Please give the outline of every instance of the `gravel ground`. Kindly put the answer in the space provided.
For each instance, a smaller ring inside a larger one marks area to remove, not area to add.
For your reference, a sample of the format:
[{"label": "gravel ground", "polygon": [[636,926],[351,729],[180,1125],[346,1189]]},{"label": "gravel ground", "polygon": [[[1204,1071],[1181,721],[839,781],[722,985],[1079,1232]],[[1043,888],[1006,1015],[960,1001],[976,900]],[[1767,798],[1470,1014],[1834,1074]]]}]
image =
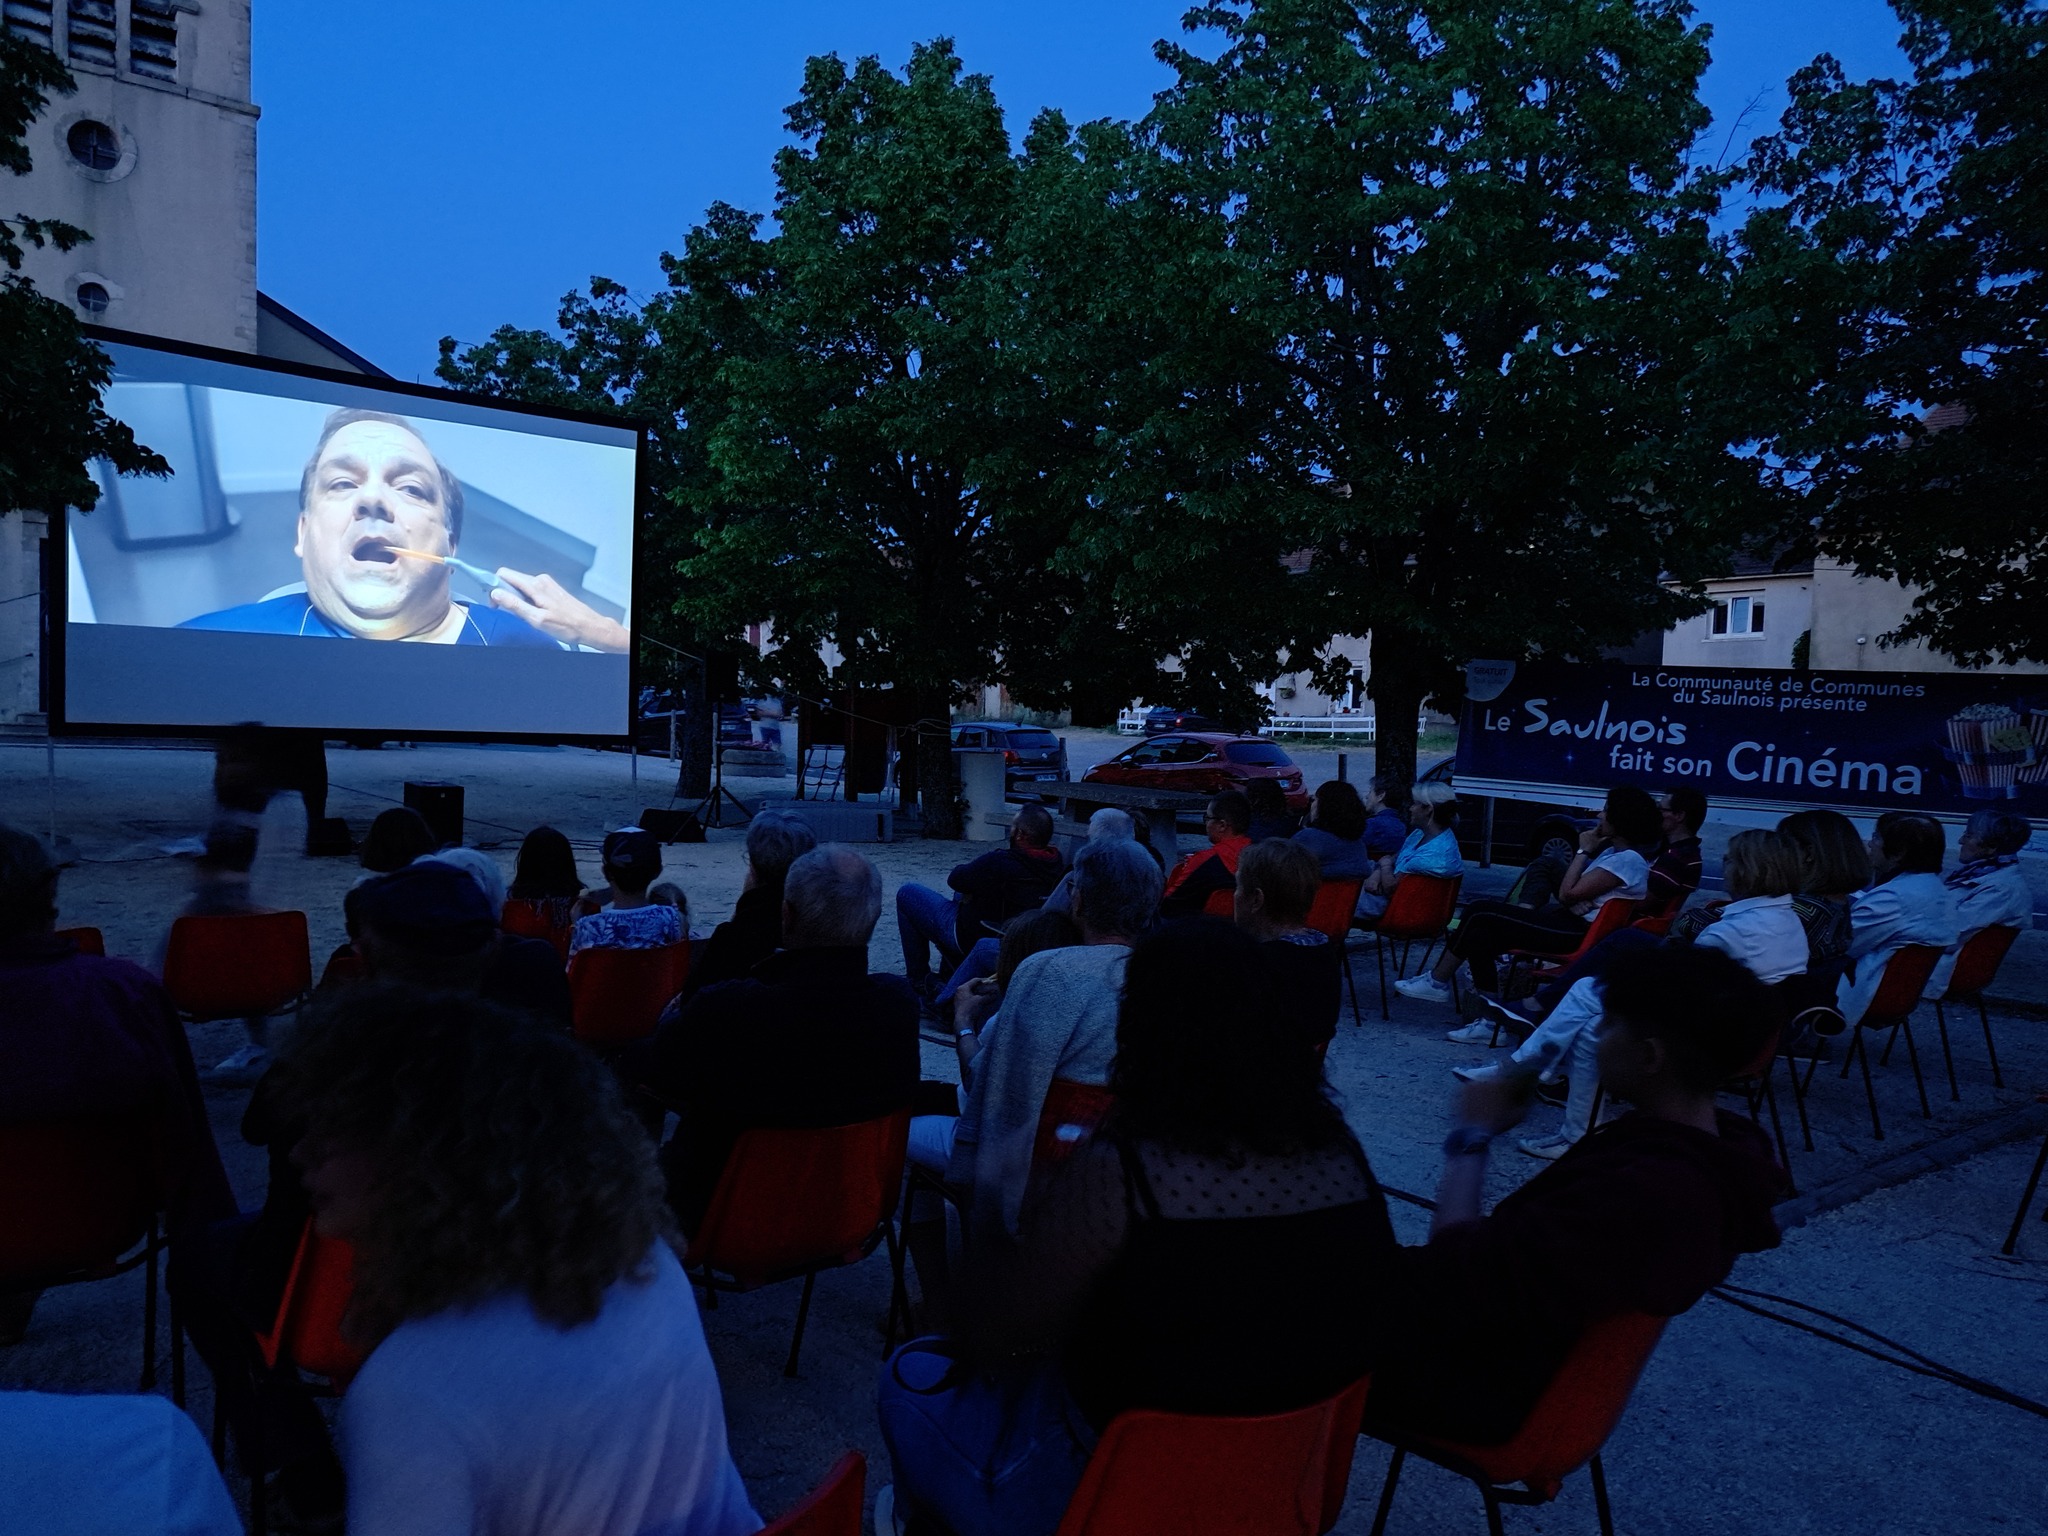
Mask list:
[{"label": "gravel ground", "polygon": [[[2048,1423],[1880,1363],[1710,1300],[1671,1326],[1606,1457],[1621,1531],[1938,1532],[2048,1529],[2042,1471]],[[1878,1074],[1888,1139],[1872,1142],[1858,1084],[1822,1072],[1811,1104],[1816,1150],[1806,1154],[1783,1096],[1800,1183],[1816,1190],[1917,1148],[1950,1165],[1807,1221],[1775,1252],[1743,1261],[1734,1282],[1820,1304],[2017,1392],[2048,1399],[2048,1227],[2030,1222],[2015,1260],[1996,1255],[2039,1134],[1963,1157],[1963,1138],[2020,1126],[2048,1073],[2037,970],[2016,971],[2019,1008],[1993,1012],[2008,1088],[1993,1089],[1973,1018],[1955,1032],[1960,1099],[1949,1103],[1931,1017],[1918,1030],[1936,1113],[1923,1122],[1902,1059]],[[881,1257],[819,1280],[799,1381],[779,1374],[797,1301],[794,1284],[722,1300],[705,1321],[723,1381],[735,1455],[764,1514],[790,1506],[848,1445],[870,1453],[871,1487],[888,1479],[872,1405],[888,1271]],[[163,843],[204,830],[211,758],[189,750],[60,748],[57,822],[79,858],[61,883],[62,921],[102,926],[111,951],[150,963],[190,886],[190,863],[161,853]],[[467,785],[470,837],[509,868],[520,832],[544,819],[568,831],[593,876],[596,838],[667,795],[667,765],[643,762],[637,791],[626,758],[587,751],[425,747],[330,754],[334,810],[360,831],[409,779],[449,778]],[[1394,997],[1390,1021],[1379,1020],[1371,952],[1355,952],[1365,1021],[1343,1025],[1330,1055],[1330,1078],[1384,1181],[1423,1194],[1435,1183],[1453,1065],[1476,1054],[1441,1040],[1450,1012]],[[47,1295],[25,1343],[0,1353],[0,1386],[86,1391],[133,1390],[139,1363],[139,1275]],[[359,872],[349,861],[299,858],[299,808],[282,800],[273,811],[254,879],[259,901],[308,911],[316,957],[341,940],[340,894]],[[741,883],[739,831],[667,852],[700,926],[726,915]],[[1390,1531],[1481,1530],[1477,1494],[1437,1470],[1410,1464]],[[0,815],[44,831],[50,809],[41,748],[0,748]],[[264,1163],[237,1135],[243,1092],[209,1094],[217,1136],[245,1206],[260,1200]],[[869,845],[890,890],[907,879],[936,884],[964,852],[958,843]],[[1512,1533],[1594,1530],[1590,1495],[1580,1477],[1554,1506],[1508,1514]],[[1341,1532],[1368,1530],[1386,1454],[1362,1443]],[[1489,1193],[1497,1199],[1539,1167],[1511,1150],[1496,1159]],[[224,1057],[239,1042],[236,1025],[193,1029],[200,1061]],[[889,902],[872,950],[878,968],[901,963]],[[212,1408],[203,1370],[194,1367],[191,1408],[204,1426]],[[1312,782],[1334,771],[1334,754],[1299,752]],[[950,1051],[926,1047],[926,1074],[951,1077]],[[1403,1236],[1420,1240],[1423,1213],[1397,1205]],[[790,791],[787,781],[736,785],[744,795]],[[1470,872],[1467,886],[1482,893],[1507,872]],[[1076,772],[1086,755],[1069,732]]]}]

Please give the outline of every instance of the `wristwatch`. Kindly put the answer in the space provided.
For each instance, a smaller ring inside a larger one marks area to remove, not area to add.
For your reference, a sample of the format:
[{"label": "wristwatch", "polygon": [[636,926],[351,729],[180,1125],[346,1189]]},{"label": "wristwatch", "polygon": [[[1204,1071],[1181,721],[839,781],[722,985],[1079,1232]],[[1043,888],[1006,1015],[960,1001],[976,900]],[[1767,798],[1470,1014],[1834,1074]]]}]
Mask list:
[{"label": "wristwatch", "polygon": [[1459,1126],[1450,1131],[1443,1144],[1443,1153],[1448,1158],[1486,1152],[1494,1138],[1494,1132],[1482,1128],[1470,1126]]}]

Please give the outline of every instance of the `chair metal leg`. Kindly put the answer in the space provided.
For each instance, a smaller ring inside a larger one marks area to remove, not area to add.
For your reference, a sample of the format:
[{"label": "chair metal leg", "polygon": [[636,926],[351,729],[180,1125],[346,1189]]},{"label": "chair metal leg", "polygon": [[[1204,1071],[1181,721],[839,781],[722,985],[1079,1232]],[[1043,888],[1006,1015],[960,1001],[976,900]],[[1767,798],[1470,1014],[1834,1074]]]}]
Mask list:
[{"label": "chair metal leg", "polygon": [[172,1402],[182,1410],[186,1405],[186,1356],[184,1332],[178,1297],[174,1290],[168,1294],[168,1303],[171,1343],[170,1367]]},{"label": "chair metal leg", "polygon": [[[1345,976],[1348,987],[1355,1027],[1362,1027],[1362,1022],[1357,995],[1355,976],[1350,952],[1347,948],[1342,950]],[[1339,940],[1341,946],[1343,941]]]},{"label": "chair metal leg", "polygon": [[156,1357],[160,1240],[154,1217],[152,1218],[147,1239],[145,1268],[146,1286],[143,1323],[143,1355],[140,1390],[146,1393],[153,1390],[156,1382]]},{"label": "chair metal leg", "polygon": [[1373,936],[1380,986],[1383,1022],[1390,1021],[1389,993],[1386,966],[1385,941],[1376,931]]},{"label": "chair metal leg", "polygon": [[259,1466],[253,1466],[249,1469],[250,1489],[250,1508],[251,1536],[268,1536],[267,1497],[264,1469]]},{"label": "chair metal leg", "polygon": [[2016,1211],[2010,1231],[2001,1251],[2010,1257],[2014,1252],[2020,1231],[2044,1172],[2044,1168],[2048,1168],[2048,1137],[2044,1137],[2042,1149],[2033,1167],[2023,1192],[2022,1199]]},{"label": "chair metal leg", "polygon": [[1938,1028],[1951,1090],[1951,1102],[1960,1101],[1950,1042],[1945,1023],[1945,1012],[1940,1001],[1936,1000],[1936,1004]]},{"label": "chair metal leg", "polygon": [[1614,1536],[1613,1518],[1600,1454],[1595,1453],[1589,1463],[1591,1480],[1602,1536]]},{"label": "chair metal leg", "polygon": [[1992,1032],[1982,994],[1980,992],[1975,1000],[1978,1008],[1996,1088],[2003,1088],[2002,1075],[1996,1055]]},{"label": "chair metal leg", "polygon": [[214,1387],[214,1406],[210,1441],[213,1458],[217,1466],[224,1472],[226,1468],[227,1428],[228,1429],[224,1398],[216,1381]]},{"label": "chair metal leg", "polygon": [[[1769,1066],[1761,1080],[1761,1096],[1769,1109],[1772,1121],[1772,1126],[1790,1192],[1796,1195],[1798,1191],[1792,1169],[1788,1146],[1771,1078]],[[1770,1065],[1775,1067],[1775,1057]]]},{"label": "chair metal leg", "polygon": [[1501,1505],[1497,1495],[1491,1486],[1482,1484],[1481,1489],[1484,1500],[1488,1522],[1489,1536],[1505,1536]]},{"label": "chair metal leg", "polygon": [[[1810,1153],[1815,1150],[1806,1107],[1806,1082],[1802,1079],[1797,1060],[1788,1056],[1784,1058],[1795,1099],[1795,1105],[1801,1127],[1805,1149]],[[1809,1075],[1813,1067],[1809,1064]]]},{"label": "chair metal leg", "polygon": [[800,1349],[816,1279],[816,1270],[806,1273],[790,1352],[784,1371],[785,1377],[794,1378],[798,1373],[798,1362]]},{"label": "chair metal leg", "polygon": [[907,1239],[898,1233],[895,1223],[891,1221],[886,1230],[892,1276],[891,1298],[885,1332],[884,1359],[893,1352],[898,1316],[902,1316],[906,1338],[912,1331],[905,1278],[905,1264],[904,1247]]},{"label": "chair metal leg", "polygon": [[1882,1140],[1884,1136],[1881,1128],[1864,1031],[1860,1025],[1855,1029],[1852,1053],[1860,1063],[1872,1120],[1874,1138]]},{"label": "chair metal leg", "polygon": [[1888,1067],[1891,1054],[1899,1036],[1899,1032],[1903,1019],[1894,1023],[1889,1034],[1883,1051],[1880,1057],[1878,1065],[1882,1067]]},{"label": "chair metal leg", "polygon": [[1908,1048],[1909,1059],[1914,1075],[1924,1118],[1931,1119],[1931,1108],[1926,1094],[1923,1077],[1917,1055],[1917,1051],[1909,1018],[1901,1019],[1900,1028],[1904,1035]]},{"label": "chair metal leg", "polygon": [[1370,1536],[1383,1536],[1406,1453],[1404,1449],[1396,1447],[1393,1451],[1387,1476],[1383,1486]]}]

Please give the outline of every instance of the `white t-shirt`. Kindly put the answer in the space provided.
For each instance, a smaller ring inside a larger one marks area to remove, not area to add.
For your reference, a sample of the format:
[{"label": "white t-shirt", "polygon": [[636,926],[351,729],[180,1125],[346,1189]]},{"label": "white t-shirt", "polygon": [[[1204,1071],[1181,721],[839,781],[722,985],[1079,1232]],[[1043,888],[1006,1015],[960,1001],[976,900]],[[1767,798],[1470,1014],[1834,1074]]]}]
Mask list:
[{"label": "white t-shirt", "polygon": [[614,1283],[594,1321],[565,1331],[538,1316],[522,1294],[405,1322],[376,1348],[342,1400],[341,1424],[351,1532],[398,1536],[746,1536],[762,1527],[729,1454],[720,1390],[691,1290],[672,1251],[657,1243],[651,1281]]},{"label": "white t-shirt", "polygon": [[0,1536],[239,1536],[244,1525],[192,1419],[165,1399],[152,1395],[101,1394],[79,1395],[0,1391]]},{"label": "white t-shirt", "polygon": [[1790,895],[1733,900],[1722,908],[1720,918],[1701,931],[1695,941],[1699,946],[1719,948],[1745,966],[1763,983],[1770,986],[1805,971],[1808,961],[1808,944]]},{"label": "white t-shirt", "polygon": [[1608,901],[1617,900],[1636,902],[1645,899],[1648,891],[1649,865],[1642,855],[1631,849],[1604,849],[1589,863],[1583,874],[1606,870],[1622,882],[1593,900],[1574,904],[1573,910],[1582,916],[1590,917]]}]

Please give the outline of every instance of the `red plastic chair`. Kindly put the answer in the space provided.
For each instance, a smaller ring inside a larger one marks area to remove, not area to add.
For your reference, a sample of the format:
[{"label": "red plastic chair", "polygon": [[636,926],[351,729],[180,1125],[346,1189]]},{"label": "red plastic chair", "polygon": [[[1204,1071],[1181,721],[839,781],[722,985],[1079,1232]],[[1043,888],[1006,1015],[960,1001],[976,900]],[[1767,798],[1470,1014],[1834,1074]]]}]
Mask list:
[{"label": "red plastic chair", "polygon": [[1205,900],[1202,910],[1203,915],[1230,921],[1234,919],[1234,888],[1227,888],[1211,892]]},{"label": "red plastic chair", "polygon": [[344,1338],[341,1326],[353,1297],[355,1257],[351,1244],[318,1235],[309,1219],[302,1233],[272,1327],[257,1337],[265,1365],[274,1369],[281,1360],[305,1373],[327,1379],[338,1391],[347,1385],[367,1357]]},{"label": "red plastic chair", "polygon": [[1959,949],[1944,996],[1934,1000],[1951,1084],[1952,1101],[1958,1097],[1945,1020],[1945,1003],[1974,1004],[1979,1012],[1996,1087],[2004,1087],[1983,996],[2020,932],[2016,926],[2001,925],[1980,929]]},{"label": "red plastic chair", "polygon": [[858,1451],[847,1451],[830,1470],[819,1487],[778,1520],[763,1527],[758,1536],[861,1536],[865,1487],[865,1457]]},{"label": "red plastic chair", "polygon": [[70,941],[78,953],[104,958],[106,952],[103,933],[98,927],[80,926],[53,930],[53,937]]},{"label": "red plastic chair", "polygon": [[1031,1169],[1034,1177],[1058,1167],[1074,1153],[1100,1125],[1114,1105],[1114,1095],[1105,1087],[1055,1078],[1042,1107],[1034,1140]]},{"label": "red plastic chair", "polygon": [[1638,903],[1618,898],[1603,902],[1596,910],[1578,946],[1567,955],[1527,949],[1512,949],[1506,952],[1509,960],[1508,974],[1503,983],[1503,992],[1511,992],[1515,971],[1525,968],[1531,980],[1538,980],[1566,969],[1584,958],[1600,943],[1614,933],[1634,922]]},{"label": "red plastic chair", "polygon": [[1117,1415],[1102,1435],[1057,1530],[1057,1536],[1318,1536],[1336,1524],[1348,1486],[1358,1423],[1369,1384],[1366,1377],[1324,1401],[1291,1412],[1255,1417],[1214,1417],[1136,1410]]},{"label": "red plastic chair", "polygon": [[566,964],[574,923],[572,904],[562,902],[558,909],[565,913],[565,920],[558,923],[549,917],[548,904],[524,899],[507,899],[502,910],[500,927],[506,932],[518,936],[543,940],[553,945]]},{"label": "red plastic chair", "polygon": [[1422,963],[1426,967],[1435,946],[1446,935],[1462,884],[1462,875],[1446,877],[1404,873],[1390,897],[1388,907],[1375,922],[1355,918],[1352,925],[1372,934],[1379,975],[1383,1020],[1390,1020],[1385,944],[1398,941],[1402,946],[1395,973],[1406,970],[1413,942],[1424,941],[1426,945]]},{"label": "red plastic chair", "polygon": [[754,1128],[742,1134],[729,1157],[705,1215],[685,1254],[684,1267],[706,1289],[706,1307],[713,1307],[719,1290],[742,1291],[802,1275],[804,1284],[785,1375],[794,1378],[817,1272],[862,1261],[886,1240],[893,1276],[885,1354],[893,1346],[898,1315],[909,1316],[901,1247],[893,1218],[905,1164],[910,1113],[908,1108],[875,1120],[828,1128]]},{"label": "red plastic chair", "polygon": [[[1793,1177],[1788,1145],[1782,1125],[1773,1079],[1785,1030],[1781,1027],[1772,1030],[1753,1058],[1720,1085],[1720,1092],[1741,1092],[1752,1122],[1761,1128],[1760,1109],[1767,1105],[1772,1119],[1772,1128],[1790,1194],[1798,1193]],[[1796,1081],[1796,1070],[1791,1073]]]},{"label": "red plastic chair", "polygon": [[1668,1320],[1641,1314],[1620,1314],[1592,1325],[1576,1344],[1516,1435],[1500,1446],[1471,1446],[1405,1432],[1399,1427],[1373,1421],[1369,1402],[1362,1432],[1395,1448],[1371,1533],[1382,1536],[1404,1460],[1410,1453],[1474,1481],[1482,1492],[1491,1533],[1502,1533],[1502,1504],[1535,1506],[1555,1499],[1566,1477],[1583,1465],[1589,1467],[1602,1536],[1613,1536],[1614,1528],[1600,1452],[1618,1422]]},{"label": "red plastic chair", "polygon": [[1629,926],[1660,939],[1668,935],[1678,916],[1678,912],[1675,908],[1662,914],[1635,918]]},{"label": "red plastic chair", "polygon": [[686,942],[650,949],[591,948],[571,956],[566,969],[571,988],[575,1037],[595,1046],[620,1045],[652,1035],[661,1012],[684,988],[690,961],[690,945]]},{"label": "red plastic chair", "polygon": [[[140,1390],[152,1391],[156,1378],[156,1334],[159,1258],[163,1247],[158,1219],[165,1197],[160,1136],[155,1124],[140,1117],[101,1115],[0,1126],[0,1293],[16,1293],[108,1278],[146,1267]],[[174,1301],[172,1313],[173,1399],[183,1405],[182,1337]]]},{"label": "red plastic chair", "polygon": [[164,985],[181,1013],[191,1021],[268,1015],[299,1005],[313,986],[306,914],[302,910],[179,917],[172,926],[164,967]]},{"label": "red plastic chair", "polygon": [[1323,934],[1335,944],[1344,963],[1344,972],[1350,995],[1355,1027],[1362,1023],[1356,992],[1355,978],[1346,944],[1363,884],[1360,879],[1325,879],[1319,886],[1306,920],[1306,926]]},{"label": "red plastic chair", "polygon": [[317,990],[324,991],[363,979],[367,974],[362,958],[351,945],[344,944],[332,954],[323,969]]},{"label": "red plastic chair", "polygon": [[1945,951],[1935,946],[1913,944],[1900,947],[1888,959],[1879,988],[1856,1028],[1839,1076],[1846,1078],[1853,1060],[1861,1065],[1875,1139],[1884,1139],[1877,1108],[1866,1040],[1868,1030],[1889,1029],[1890,1033],[1879,1065],[1888,1064],[1891,1047],[1903,1031],[1924,1117],[1932,1118],[1909,1018],[1920,1002],[1934,967]]}]

